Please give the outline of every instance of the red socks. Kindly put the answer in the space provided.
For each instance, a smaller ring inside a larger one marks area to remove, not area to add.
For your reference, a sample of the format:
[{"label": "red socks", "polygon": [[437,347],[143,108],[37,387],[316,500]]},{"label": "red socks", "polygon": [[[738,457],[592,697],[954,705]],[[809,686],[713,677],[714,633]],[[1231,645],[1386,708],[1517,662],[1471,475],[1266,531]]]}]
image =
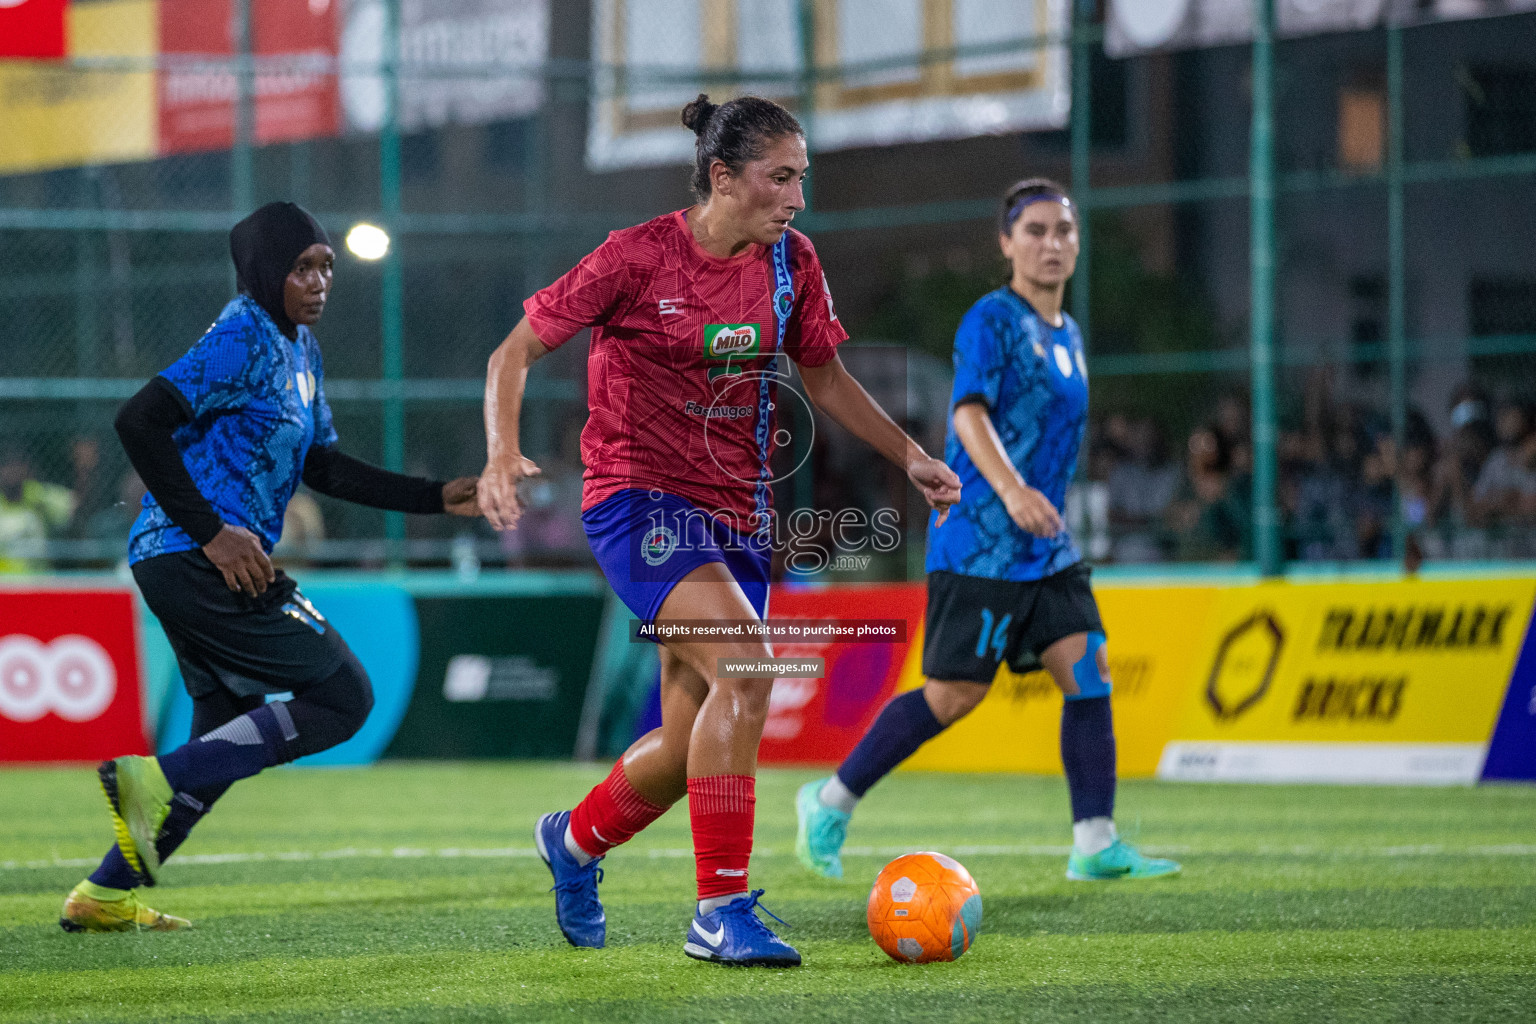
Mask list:
[{"label": "red socks", "polygon": [[742,775],[723,775],[687,779],[692,832],[695,846],[698,899],[703,900],[748,891],[748,865],[751,853],[755,812],[755,777]]},{"label": "red socks", "polygon": [[622,758],[603,782],[597,785],[572,812],[570,823],[571,833],[578,846],[593,857],[602,856],[614,847],[626,842],[662,815],[667,808],[653,804],[636,791],[625,776]]},{"label": "red socks", "polygon": [[[748,865],[751,853],[755,813],[755,778],[743,775],[723,775],[688,779],[687,786],[696,857],[697,897],[702,900],[748,891]],[[596,858],[630,839],[666,811],[642,797],[624,775],[622,759],[573,811],[570,824],[572,836],[581,849]]]}]

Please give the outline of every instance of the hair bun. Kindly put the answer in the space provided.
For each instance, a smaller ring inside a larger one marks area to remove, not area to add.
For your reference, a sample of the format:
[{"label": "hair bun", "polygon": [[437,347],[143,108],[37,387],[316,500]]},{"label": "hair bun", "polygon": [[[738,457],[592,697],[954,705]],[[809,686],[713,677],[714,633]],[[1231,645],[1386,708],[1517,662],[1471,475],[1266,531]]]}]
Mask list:
[{"label": "hair bun", "polygon": [[696,99],[688,103],[683,109],[681,117],[683,125],[698,135],[702,135],[706,129],[714,113],[719,109],[718,105],[710,102],[707,94],[700,93]]}]

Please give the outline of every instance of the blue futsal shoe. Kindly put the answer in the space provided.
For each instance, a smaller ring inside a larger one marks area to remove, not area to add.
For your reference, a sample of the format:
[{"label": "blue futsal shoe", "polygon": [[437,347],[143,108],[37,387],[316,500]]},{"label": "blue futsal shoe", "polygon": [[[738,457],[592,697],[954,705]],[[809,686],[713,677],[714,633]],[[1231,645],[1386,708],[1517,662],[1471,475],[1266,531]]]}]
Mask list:
[{"label": "blue futsal shoe", "polygon": [[[758,900],[765,890],[758,889],[707,914],[696,914],[688,933],[684,951],[691,958],[731,966],[791,967],[801,965],[800,954],[776,935],[757,916],[755,911],[760,905]],[[762,907],[771,917],[783,924],[781,920]]]},{"label": "blue futsal shoe", "polygon": [[535,840],[539,855],[550,869],[555,884],[557,924],[571,945],[581,948],[603,948],[606,936],[606,917],[596,889],[603,876],[600,866],[601,856],[582,867],[566,848],[564,838],[571,815],[568,811],[542,815],[535,828]]}]

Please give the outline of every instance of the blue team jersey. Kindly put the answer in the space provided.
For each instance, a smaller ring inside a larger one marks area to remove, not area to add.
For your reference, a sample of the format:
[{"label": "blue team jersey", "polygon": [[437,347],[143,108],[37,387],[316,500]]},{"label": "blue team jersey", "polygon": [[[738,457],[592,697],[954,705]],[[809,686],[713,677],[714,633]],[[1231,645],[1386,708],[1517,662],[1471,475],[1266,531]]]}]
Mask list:
[{"label": "blue team jersey", "polygon": [[[296,341],[287,339],[261,307],[247,296],[239,296],[225,307],[215,324],[187,353],[160,374],[187,400],[193,420],[177,429],[173,437],[196,486],[226,522],[252,530],[269,553],[281,536],[285,510],[301,479],[306,454],[312,445],[331,446],[338,440],[324,393],[322,356],[312,332],[300,325]],[[196,549],[198,545],[168,518],[151,495],[146,495],[128,540],[130,565],[157,555]]]},{"label": "blue team jersey", "polygon": [[1027,484],[1042,492],[1059,511],[1063,508],[1066,491],[1073,476],[1086,425],[1088,395],[1082,338],[1076,323],[1064,314],[1062,327],[1053,328],[1007,285],[983,297],[966,313],[957,331],[954,352],[955,375],[945,457],[960,478],[963,494],[942,527],[936,526],[937,514],[930,514],[925,569],[1011,581],[1034,581],[1061,571],[1082,560],[1079,551],[1065,531],[1050,539],[1031,535],[1014,525],[1003,503],[972,462],[955,432],[952,410],[966,401],[984,401],[1007,455]]}]

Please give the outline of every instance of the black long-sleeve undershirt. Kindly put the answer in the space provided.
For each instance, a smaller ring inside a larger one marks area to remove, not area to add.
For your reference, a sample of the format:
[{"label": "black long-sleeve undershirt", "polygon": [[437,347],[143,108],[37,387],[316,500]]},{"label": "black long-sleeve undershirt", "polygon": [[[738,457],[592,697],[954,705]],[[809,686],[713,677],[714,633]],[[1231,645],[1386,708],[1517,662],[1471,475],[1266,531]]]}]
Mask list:
[{"label": "black long-sleeve undershirt", "polygon": [[444,512],[443,494],[444,482],[394,473],[346,455],[333,447],[312,446],[308,451],[303,470],[303,482],[317,492],[343,500],[380,509],[421,514],[434,514]]},{"label": "black long-sleeve undershirt", "polygon": [[[197,487],[185,465],[173,436],[176,429],[193,420],[192,411],[184,396],[168,381],[157,376],[125,403],[116,415],[114,426],[133,467],[168,518],[201,547],[211,541],[225,525],[223,519]],[[302,481],[318,492],[344,500],[386,510],[426,514],[443,513],[443,482],[393,473],[348,456],[331,447],[312,446],[306,455]]]},{"label": "black long-sleeve undershirt", "polygon": [[173,435],[176,429],[192,420],[191,409],[184,396],[169,382],[157,375],[121,407],[113,423],[131,464],[165,514],[199,546],[208,544],[224,526],[223,519],[199,490],[186,467]]}]

